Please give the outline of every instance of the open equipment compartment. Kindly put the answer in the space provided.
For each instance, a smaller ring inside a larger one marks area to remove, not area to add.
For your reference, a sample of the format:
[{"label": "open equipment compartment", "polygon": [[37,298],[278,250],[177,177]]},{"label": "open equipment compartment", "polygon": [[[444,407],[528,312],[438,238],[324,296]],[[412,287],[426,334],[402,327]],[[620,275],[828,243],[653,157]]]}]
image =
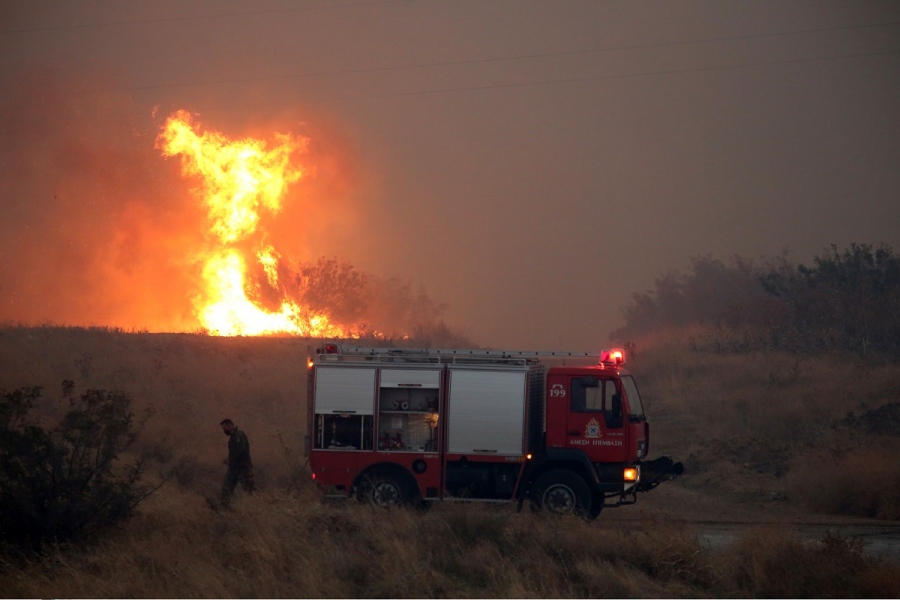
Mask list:
[{"label": "open equipment compartment", "polygon": [[431,452],[437,451],[437,426],[439,415],[441,370],[429,365],[426,369],[406,368],[399,369],[387,367],[380,368],[380,376],[378,406],[378,450],[388,451]]}]

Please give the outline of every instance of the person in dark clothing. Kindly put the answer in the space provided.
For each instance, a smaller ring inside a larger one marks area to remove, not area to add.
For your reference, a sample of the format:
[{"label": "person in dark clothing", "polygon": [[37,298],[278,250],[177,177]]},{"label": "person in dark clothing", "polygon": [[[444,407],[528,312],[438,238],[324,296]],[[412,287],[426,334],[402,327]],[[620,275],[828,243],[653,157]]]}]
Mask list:
[{"label": "person in dark clothing", "polygon": [[223,462],[228,468],[221,488],[221,502],[223,507],[229,507],[231,497],[237,484],[240,483],[242,487],[248,494],[252,494],[254,490],[254,484],[249,444],[246,434],[236,427],[231,419],[224,419],[220,424],[225,435],[229,436],[228,445],[228,456]]}]

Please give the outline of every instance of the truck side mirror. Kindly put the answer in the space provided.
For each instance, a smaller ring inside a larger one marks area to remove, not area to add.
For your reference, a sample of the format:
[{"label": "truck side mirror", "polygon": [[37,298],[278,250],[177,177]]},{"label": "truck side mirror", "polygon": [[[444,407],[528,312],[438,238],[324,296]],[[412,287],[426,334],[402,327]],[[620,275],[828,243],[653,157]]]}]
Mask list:
[{"label": "truck side mirror", "polygon": [[607,426],[617,428],[622,427],[623,417],[622,400],[621,395],[617,393],[611,397],[611,409],[609,412],[607,422]]}]

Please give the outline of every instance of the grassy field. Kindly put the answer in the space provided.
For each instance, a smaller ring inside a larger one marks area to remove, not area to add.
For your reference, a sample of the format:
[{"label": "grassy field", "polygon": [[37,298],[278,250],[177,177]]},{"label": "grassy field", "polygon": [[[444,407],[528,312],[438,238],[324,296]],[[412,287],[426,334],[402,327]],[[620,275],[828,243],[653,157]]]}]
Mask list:
[{"label": "grassy field", "polygon": [[652,421],[654,452],[671,452],[688,463],[691,475],[683,484],[748,501],[773,495],[810,511],[896,520],[900,518],[900,465],[894,458],[900,455],[900,364],[871,357],[864,359],[854,355],[800,356],[783,353],[728,355],[692,352],[682,343],[659,344],[644,354],[638,349],[630,366],[638,379]]},{"label": "grassy field", "polygon": [[[103,330],[46,327],[0,329],[0,387],[44,386],[44,418],[53,419],[63,379],[75,380],[77,388],[121,389],[133,395],[137,410],[153,405],[155,414],[139,444],[154,457],[147,479],[170,478],[160,490],[140,505],[136,515],[86,546],[53,548],[43,558],[0,557],[0,588],[6,597],[659,597],[777,596],[900,597],[900,566],[867,555],[859,541],[831,535],[813,543],[779,528],[753,528],[723,549],[712,550],[691,527],[648,518],[642,521],[551,519],[507,507],[441,504],[427,512],[403,511],[376,512],[351,502],[325,502],[307,480],[301,446],[305,429],[305,364],[310,341],[293,338],[213,338],[201,335],[128,333]],[[840,357],[724,356],[690,352],[686,344],[661,344],[637,349],[630,365],[638,378],[652,424],[651,455],[668,454],[685,461],[689,475],[669,485],[741,505],[766,506],[768,510],[900,518],[900,470],[891,460],[899,450],[895,408],[900,402],[900,365]],[[217,424],[228,416],[250,435],[259,493],[249,498],[239,492],[232,511],[213,511],[206,500],[218,497],[226,441]]]}]

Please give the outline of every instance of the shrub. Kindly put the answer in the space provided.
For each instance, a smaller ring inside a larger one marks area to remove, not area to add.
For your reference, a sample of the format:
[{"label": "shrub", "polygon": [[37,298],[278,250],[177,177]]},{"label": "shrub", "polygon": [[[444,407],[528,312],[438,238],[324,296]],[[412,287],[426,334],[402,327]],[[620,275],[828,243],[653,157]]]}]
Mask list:
[{"label": "shrub", "polygon": [[142,460],[123,466],[117,458],[135,441],[138,431],[131,408],[131,398],[123,392],[92,389],[77,398],[71,394],[75,386],[68,380],[63,385],[63,398],[68,401],[68,406],[59,422],[50,429],[43,428],[33,413],[42,391],[39,387],[23,388],[9,392],[0,389],[0,541],[26,549],[39,550],[45,543],[78,540],[127,516],[151,491],[138,485],[142,472]]}]

